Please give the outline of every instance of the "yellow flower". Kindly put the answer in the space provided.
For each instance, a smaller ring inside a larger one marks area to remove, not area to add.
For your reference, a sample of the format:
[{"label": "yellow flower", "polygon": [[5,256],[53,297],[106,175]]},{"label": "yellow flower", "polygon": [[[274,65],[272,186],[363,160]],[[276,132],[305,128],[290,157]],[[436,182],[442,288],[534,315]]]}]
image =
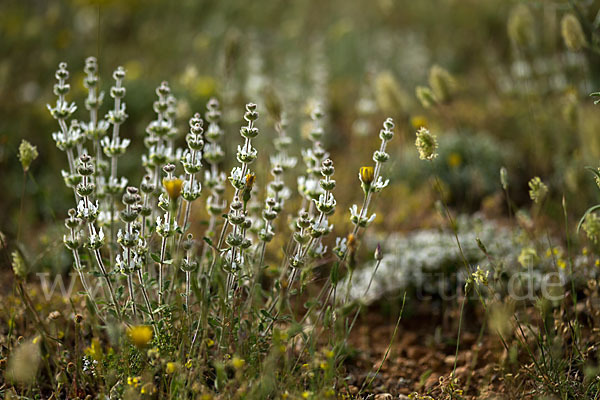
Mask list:
[{"label": "yellow flower", "polygon": [[373,182],[374,178],[374,168],[369,166],[364,166],[360,168],[359,173],[359,178],[363,184],[367,185],[367,186],[371,184]]},{"label": "yellow flower", "polygon": [[134,326],[128,329],[127,333],[129,338],[134,345],[139,348],[142,348],[148,345],[152,339],[153,333],[151,327],[144,325],[140,325],[138,326]]},{"label": "yellow flower", "polygon": [[151,383],[147,383],[141,388],[140,393],[143,394],[149,394],[151,395],[156,393],[156,387]]},{"label": "yellow flower", "polygon": [[128,377],[127,382],[129,386],[134,386],[132,387],[136,388],[139,386],[141,379],[140,377]]},{"label": "yellow flower", "polygon": [[350,252],[353,252],[356,248],[357,243],[357,239],[355,235],[351,233],[347,235],[347,246]]},{"label": "yellow flower", "polygon": [[171,200],[175,200],[180,196],[182,189],[183,182],[181,179],[177,178],[172,178],[174,179],[163,179],[163,185],[165,188]]},{"label": "yellow flower", "polygon": [[428,128],[428,123],[426,117],[425,117],[421,115],[417,115],[411,118],[411,125],[412,125],[414,129],[418,129],[422,127]]},{"label": "yellow flower", "polygon": [[247,189],[251,190],[255,182],[256,177],[254,173],[248,173],[245,178],[245,185]]},{"label": "yellow flower", "polygon": [[245,360],[240,358],[238,358],[237,356],[233,358],[231,362],[233,367],[237,370],[241,369],[245,364]]},{"label": "yellow flower", "polygon": [[205,341],[206,344],[209,348],[213,346],[215,342],[211,338],[207,338]]},{"label": "yellow flower", "polygon": [[185,364],[185,366],[188,370],[189,369],[192,367],[192,360],[190,359],[188,359]]},{"label": "yellow flower", "polygon": [[177,369],[177,364],[173,362],[168,362],[166,365],[166,370],[167,374],[173,374]]},{"label": "yellow flower", "polygon": [[90,347],[86,348],[85,350],[85,354],[93,358],[94,360],[99,361],[102,357],[102,347],[101,347],[99,339],[93,337]]},{"label": "yellow flower", "polygon": [[311,396],[311,392],[310,391],[306,391],[304,392],[303,392],[301,396],[302,396],[303,399],[307,399]]},{"label": "yellow flower", "polygon": [[528,268],[531,267],[539,261],[539,258],[535,249],[531,247],[527,247],[522,249],[520,254],[518,257],[518,261],[524,268]]},{"label": "yellow flower", "polygon": [[462,163],[462,158],[460,154],[453,152],[448,156],[447,161],[448,165],[453,168],[460,166]]},{"label": "yellow flower", "polygon": [[557,264],[559,268],[564,269],[566,268],[566,264],[565,260],[560,259],[560,260],[557,261]]}]

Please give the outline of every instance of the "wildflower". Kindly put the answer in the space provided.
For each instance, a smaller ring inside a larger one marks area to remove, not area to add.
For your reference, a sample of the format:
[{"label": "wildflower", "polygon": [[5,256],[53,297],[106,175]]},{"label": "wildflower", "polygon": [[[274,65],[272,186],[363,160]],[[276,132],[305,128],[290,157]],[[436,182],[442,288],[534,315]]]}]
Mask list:
[{"label": "wildflower", "polygon": [[256,177],[254,173],[247,173],[245,179],[245,186],[247,190],[252,190],[253,186],[255,182]]},{"label": "wildflower", "polygon": [[474,282],[480,285],[488,286],[488,279],[489,271],[485,271],[480,268],[480,266],[477,266],[477,270],[473,273],[472,272],[472,277]]},{"label": "wildflower", "polygon": [[98,338],[93,338],[91,342],[91,345],[85,349],[85,354],[97,361],[101,359],[102,359],[103,353],[102,348],[100,342]]},{"label": "wildflower", "polygon": [[454,77],[446,70],[438,65],[434,65],[430,70],[429,75],[429,84],[434,95],[437,100],[441,102],[446,102],[450,100],[455,91],[456,87],[456,83]]},{"label": "wildflower", "polygon": [[352,252],[356,249],[357,241],[356,237],[354,234],[350,233],[347,237],[347,245],[349,249],[350,252]]},{"label": "wildflower", "polygon": [[190,359],[188,359],[185,364],[185,366],[187,369],[191,369],[192,365],[192,360]]},{"label": "wildflower", "polygon": [[22,141],[19,147],[19,152],[18,157],[22,165],[24,172],[27,172],[31,164],[38,156],[38,152],[36,146],[34,146],[26,140],[22,140]]},{"label": "wildflower", "polygon": [[127,379],[127,383],[128,385],[133,387],[136,388],[140,385],[141,379],[140,377],[128,377]]},{"label": "wildflower", "polygon": [[153,333],[151,327],[144,325],[137,325],[139,326],[134,326],[128,329],[127,333],[129,338],[134,345],[139,348],[142,348],[148,345],[152,339]]},{"label": "wildflower", "polygon": [[518,261],[522,266],[526,268],[531,266],[539,260],[539,258],[535,249],[531,247],[527,247],[522,249],[520,254],[518,257]]},{"label": "wildflower", "polygon": [[576,52],[587,46],[587,41],[581,25],[579,21],[575,15],[570,13],[563,16],[561,23],[561,31],[562,37],[568,49]]},{"label": "wildflower", "polygon": [[160,353],[158,348],[156,347],[152,348],[147,351],[147,357],[151,360],[159,359],[160,357]]},{"label": "wildflower", "polygon": [[428,127],[428,123],[426,117],[421,115],[417,115],[413,117],[412,117],[410,122],[413,128],[416,129],[423,127],[427,128]]},{"label": "wildflower", "polygon": [[360,168],[359,173],[359,180],[361,181],[363,190],[366,194],[367,193],[371,190],[371,185],[374,179],[374,168],[369,166],[364,166]]},{"label": "wildflower", "polygon": [[143,385],[140,391],[140,393],[144,395],[146,394],[150,395],[155,394],[157,390],[153,383],[147,383]]},{"label": "wildflower", "polygon": [[557,266],[562,269],[566,269],[566,261],[562,259],[559,259],[557,262]]},{"label": "wildflower", "polygon": [[20,279],[24,279],[27,273],[27,267],[24,259],[19,251],[16,250],[11,253],[12,259],[12,265],[13,271],[16,277]]},{"label": "wildflower", "polygon": [[347,236],[348,259],[350,260],[349,268],[353,268],[354,267],[355,259],[355,255],[358,245],[358,241],[355,235],[351,233]]},{"label": "wildflower", "polygon": [[237,370],[241,369],[245,364],[245,360],[236,356],[232,359],[231,363],[233,367]]},{"label": "wildflower", "polygon": [[244,203],[244,210],[245,208],[246,203],[247,204],[251,197],[251,195],[252,189],[256,179],[256,177],[254,173],[248,173],[245,177],[245,183],[243,189],[242,195],[242,199]]},{"label": "wildflower", "polygon": [[548,192],[548,187],[543,183],[539,177],[535,177],[529,181],[529,188],[530,186],[529,194],[531,199],[536,203],[541,202]]},{"label": "wildflower", "polygon": [[600,241],[600,217],[595,213],[589,213],[586,217],[582,227],[586,234],[589,240],[596,244]]},{"label": "wildflower", "polygon": [[431,134],[427,128],[421,127],[416,133],[417,138],[415,143],[421,160],[432,160],[437,157],[437,149],[438,145],[437,141],[436,136]]},{"label": "wildflower", "polygon": [[183,182],[181,179],[177,178],[172,178],[174,179],[163,179],[163,185],[165,188],[171,200],[176,200],[180,195],[182,190]]},{"label": "wildflower", "polygon": [[360,168],[359,173],[359,178],[363,184],[367,185],[368,186],[373,182],[374,176],[374,169],[375,168],[371,167],[364,166]]},{"label": "wildflower", "polygon": [[357,205],[355,204],[350,208],[350,212],[351,216],[350,218],[352,223],[361,227],[365,227],[367,226],[375,219],[376,215],[375,213],[373,214],[369,217],[360,215],[360,210],[359,210]]},{"label": "wildflower", "polygon": [[166,365],[166,369],[165,369],[167,374],[172,374],[176,372],[178,368],[177,369],[177,364],[174,362],[168,362]]}]

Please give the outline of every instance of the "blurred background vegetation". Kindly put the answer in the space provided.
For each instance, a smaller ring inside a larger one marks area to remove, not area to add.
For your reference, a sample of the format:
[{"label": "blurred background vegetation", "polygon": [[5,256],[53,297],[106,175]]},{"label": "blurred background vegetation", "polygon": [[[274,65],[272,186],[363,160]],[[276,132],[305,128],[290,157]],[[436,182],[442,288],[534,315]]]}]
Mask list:
[{"label": "blurred background vegetation", "polygon": [[[67,61],[71,74],[71,100],[76,100],[83,118],[83,67],[86,56],[98,57],[102,90],[110,88],[112,71],[119,65],[126,67],[126,100],[128,116],[121,135],[132,139],[133,146],[119,164],[120,174],[132,177],[136,185],[144,172],[139,169],[139,156],[146,125],[153,119],[154,88],[167,79],[178,99],[178,124],[182,143],[189,116],[204,109],[211,95],[221,99],[228,146],[237,144],[245,101],[259,103],[259,151],[269,152],[275,132],[269,113],[280,107],[289,118],[288,133],[302,146],[308,107],[317,100],[324,104],[328,116],[326,145],[337,165],[338,224],[347,220],[347,206],[360,197],[356,175],[359,167],[370,162],[370,153],[377,144],[376,136],[385,116],[395,117],[398,135],[391,144],[390,177],[394,187],[381,195],[377,224],[381,230],[399,230],[425,224],[434,199],[426,168],[436,169],[448,191],[450,204],[463,213],[483,209],[498,216],[506,214],[499,179],[500,166],[508,168],[512,198],[519,204],[527,202],[527,180],[539,174],[550,186],[558,219],[563,193],[573,216],[579,216],[597,195],[593,181],[583,167],[600,165],[600,110],[595,109],[589,93],[600,89],[600,71],[596,34],[600,1],[421,0],[241,1],[193,0],[65,0],[60,1],[4,0],[0,4],[0,181],[4,193],[0,198],[0,230],[13,239],[17,230],[23,175],[15,153],[23,137],[37,146],[41,157],[34,162],[26,185],[24,227],[31,227],[27,240],[60,244],[61,219],[73,203],[59,173],[67,165],[50,136],[57,128],[44,105],[53,102],[54,71],[60,61]],[[426,124],[441,142],[440,157],[430,166],[418,161],[414,147],[414,130]],[[581,48],[564,44],[564,15],[575,15],[586,41]],[[426,108],[414,93],[418,86],[431,86],[440,103]],[[258,184],[268,182],[266,162],[259,169]],[[436,87],[440,72],[450,86]]]}]

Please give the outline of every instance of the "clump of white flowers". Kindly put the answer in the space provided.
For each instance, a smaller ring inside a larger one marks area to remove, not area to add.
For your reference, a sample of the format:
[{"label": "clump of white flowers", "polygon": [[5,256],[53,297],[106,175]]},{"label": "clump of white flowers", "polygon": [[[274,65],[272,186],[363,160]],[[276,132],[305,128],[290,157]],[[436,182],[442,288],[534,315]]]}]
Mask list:
[{"label": "clump of white flowers", "polygon": [[[121,67],[115,68],[110,95],[114,101],[104,118],[100,117],[104,96],[100,88],[97,60],[88,57],[84,69],[84,85],[87,89],[85,123],[75,119],[76,105],[66,99],[70,88],[66,63],[61,63],[56,73],[56,104],[48,107],[60,130],[52,135],[58,148],[66,153],[68,169],[62,172],[67,187],[72,188],[76,206],[68,211],[64,244],[70,251],[86,296],[98,320],[103,323],[142,324],[146,344],[168,324],[184,331],[186,352],[206,351],[207,339],[218,341],[217,349],[240,349],[234,338],[249,331],[262,332],[263,338],[280,322],[295,318],[285,310],[303,287],[317,266],[331,262],[330,252],[324,240],[334,227],[329,221],[338,208],[334,192],[336,186],[334,162],[321,144],[325,132],[323,108],[317,104],[311,111],[310,146],[301,152],[306,168],[297,182],[302,201],[298,209],[289,210],[288,221],[292,221],[291,233],[274,225],[292,191],[286,185],[286,173],[294,168],[297,158],[291,154],[292,139],[286,133],[285,111],[276,112],[274,154],[269,157],[271,178],[257,176],[258,150],[252,141],[258,136],[258,105],[246,103],[240,134],[243,139],[236,152],[237,164],[226,178],[222,170],[226,155],[222,145],[224,139],[219,102],[213,98],[208,101],[204,118],[197,112],[189,119],[185,142],[179,137],[176,120],[176,100],[167,82],[159,83],[153,107],[155,118],[147,125],[141,164],[145,173],[138,183],[119,174],[118,160],[126,156],[131,141],[122,134],[127,118],[125,101],[126,70]],[[362,188],[363,204],[351,206],[350,220],[354,227],[348,236],[336,240],[334,270],[317,301],[307,309],[303,320],[321,318],[327,308],[333,317],[317,327],[330,327],[338,314],[335,289],[343,273],[353,273],[360,235],[375,217],[369,210],[373,196],[388,186],[389,180],[383,178],[383,166],[391,158],[386,147],[394,135],[394,122],[388,118],[379,132],[380,143],[372,158],[374,164],[360,167],[358,178]],[[277,242],[289,244],[279,255],[279,267],[268,267],[271,280],[264,279],[268,266],[278,262],[265,248],[278,234],[284,237]],[[203,200],[209,218],[206,226],[199,223],[191,206]],[[24,144],[21,157],[25,170],[35,157],[35,148]],[[225,179],[231,183],[233,194],[227,211]],[[201,252],[191,229],[205,236]],[[259,202],[260,192],[257,180],[265,182],[264,202]],[[24,276],[23,262],[16,258],[15,271]],[[94,290],[97,278],[104,284],[104,291]],[[375,259],[382,261],[380,251]]]}]

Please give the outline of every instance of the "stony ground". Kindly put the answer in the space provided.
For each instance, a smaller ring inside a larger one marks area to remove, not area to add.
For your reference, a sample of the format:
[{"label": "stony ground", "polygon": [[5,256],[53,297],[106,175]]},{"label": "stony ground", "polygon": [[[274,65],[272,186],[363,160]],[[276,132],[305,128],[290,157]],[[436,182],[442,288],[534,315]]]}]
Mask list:
[{"label": "stony ground", "polygon": [[[418,314],[402,320],[387,359],[364,397],[378,399],[397,398],[406,399],[410,393],[428,394],[436,398],[441,393],[440,378],[447,378],[452,371],[455,363],[456,339],[456,327],[452,328],[450,322],[458,320],[458,311],[449,312],[442,316],[424,308]],[[463,328],[456,366],[456,376],[466,399],[513,399],[504,382],[504,374],[495,367],[501,359],[506,358],[506,353],[499,339],[477,324],[473,323],[467,316]],[[348,377],[347,391],[356,396],[365,379],[370,379],[381,363],[392,338],[395,323],[376,310],[367,313],[351,335],[350,342],[357,350],[355,357],[347,361]],[[511,392],[517,391],[518,387],[512,387]]]}]

